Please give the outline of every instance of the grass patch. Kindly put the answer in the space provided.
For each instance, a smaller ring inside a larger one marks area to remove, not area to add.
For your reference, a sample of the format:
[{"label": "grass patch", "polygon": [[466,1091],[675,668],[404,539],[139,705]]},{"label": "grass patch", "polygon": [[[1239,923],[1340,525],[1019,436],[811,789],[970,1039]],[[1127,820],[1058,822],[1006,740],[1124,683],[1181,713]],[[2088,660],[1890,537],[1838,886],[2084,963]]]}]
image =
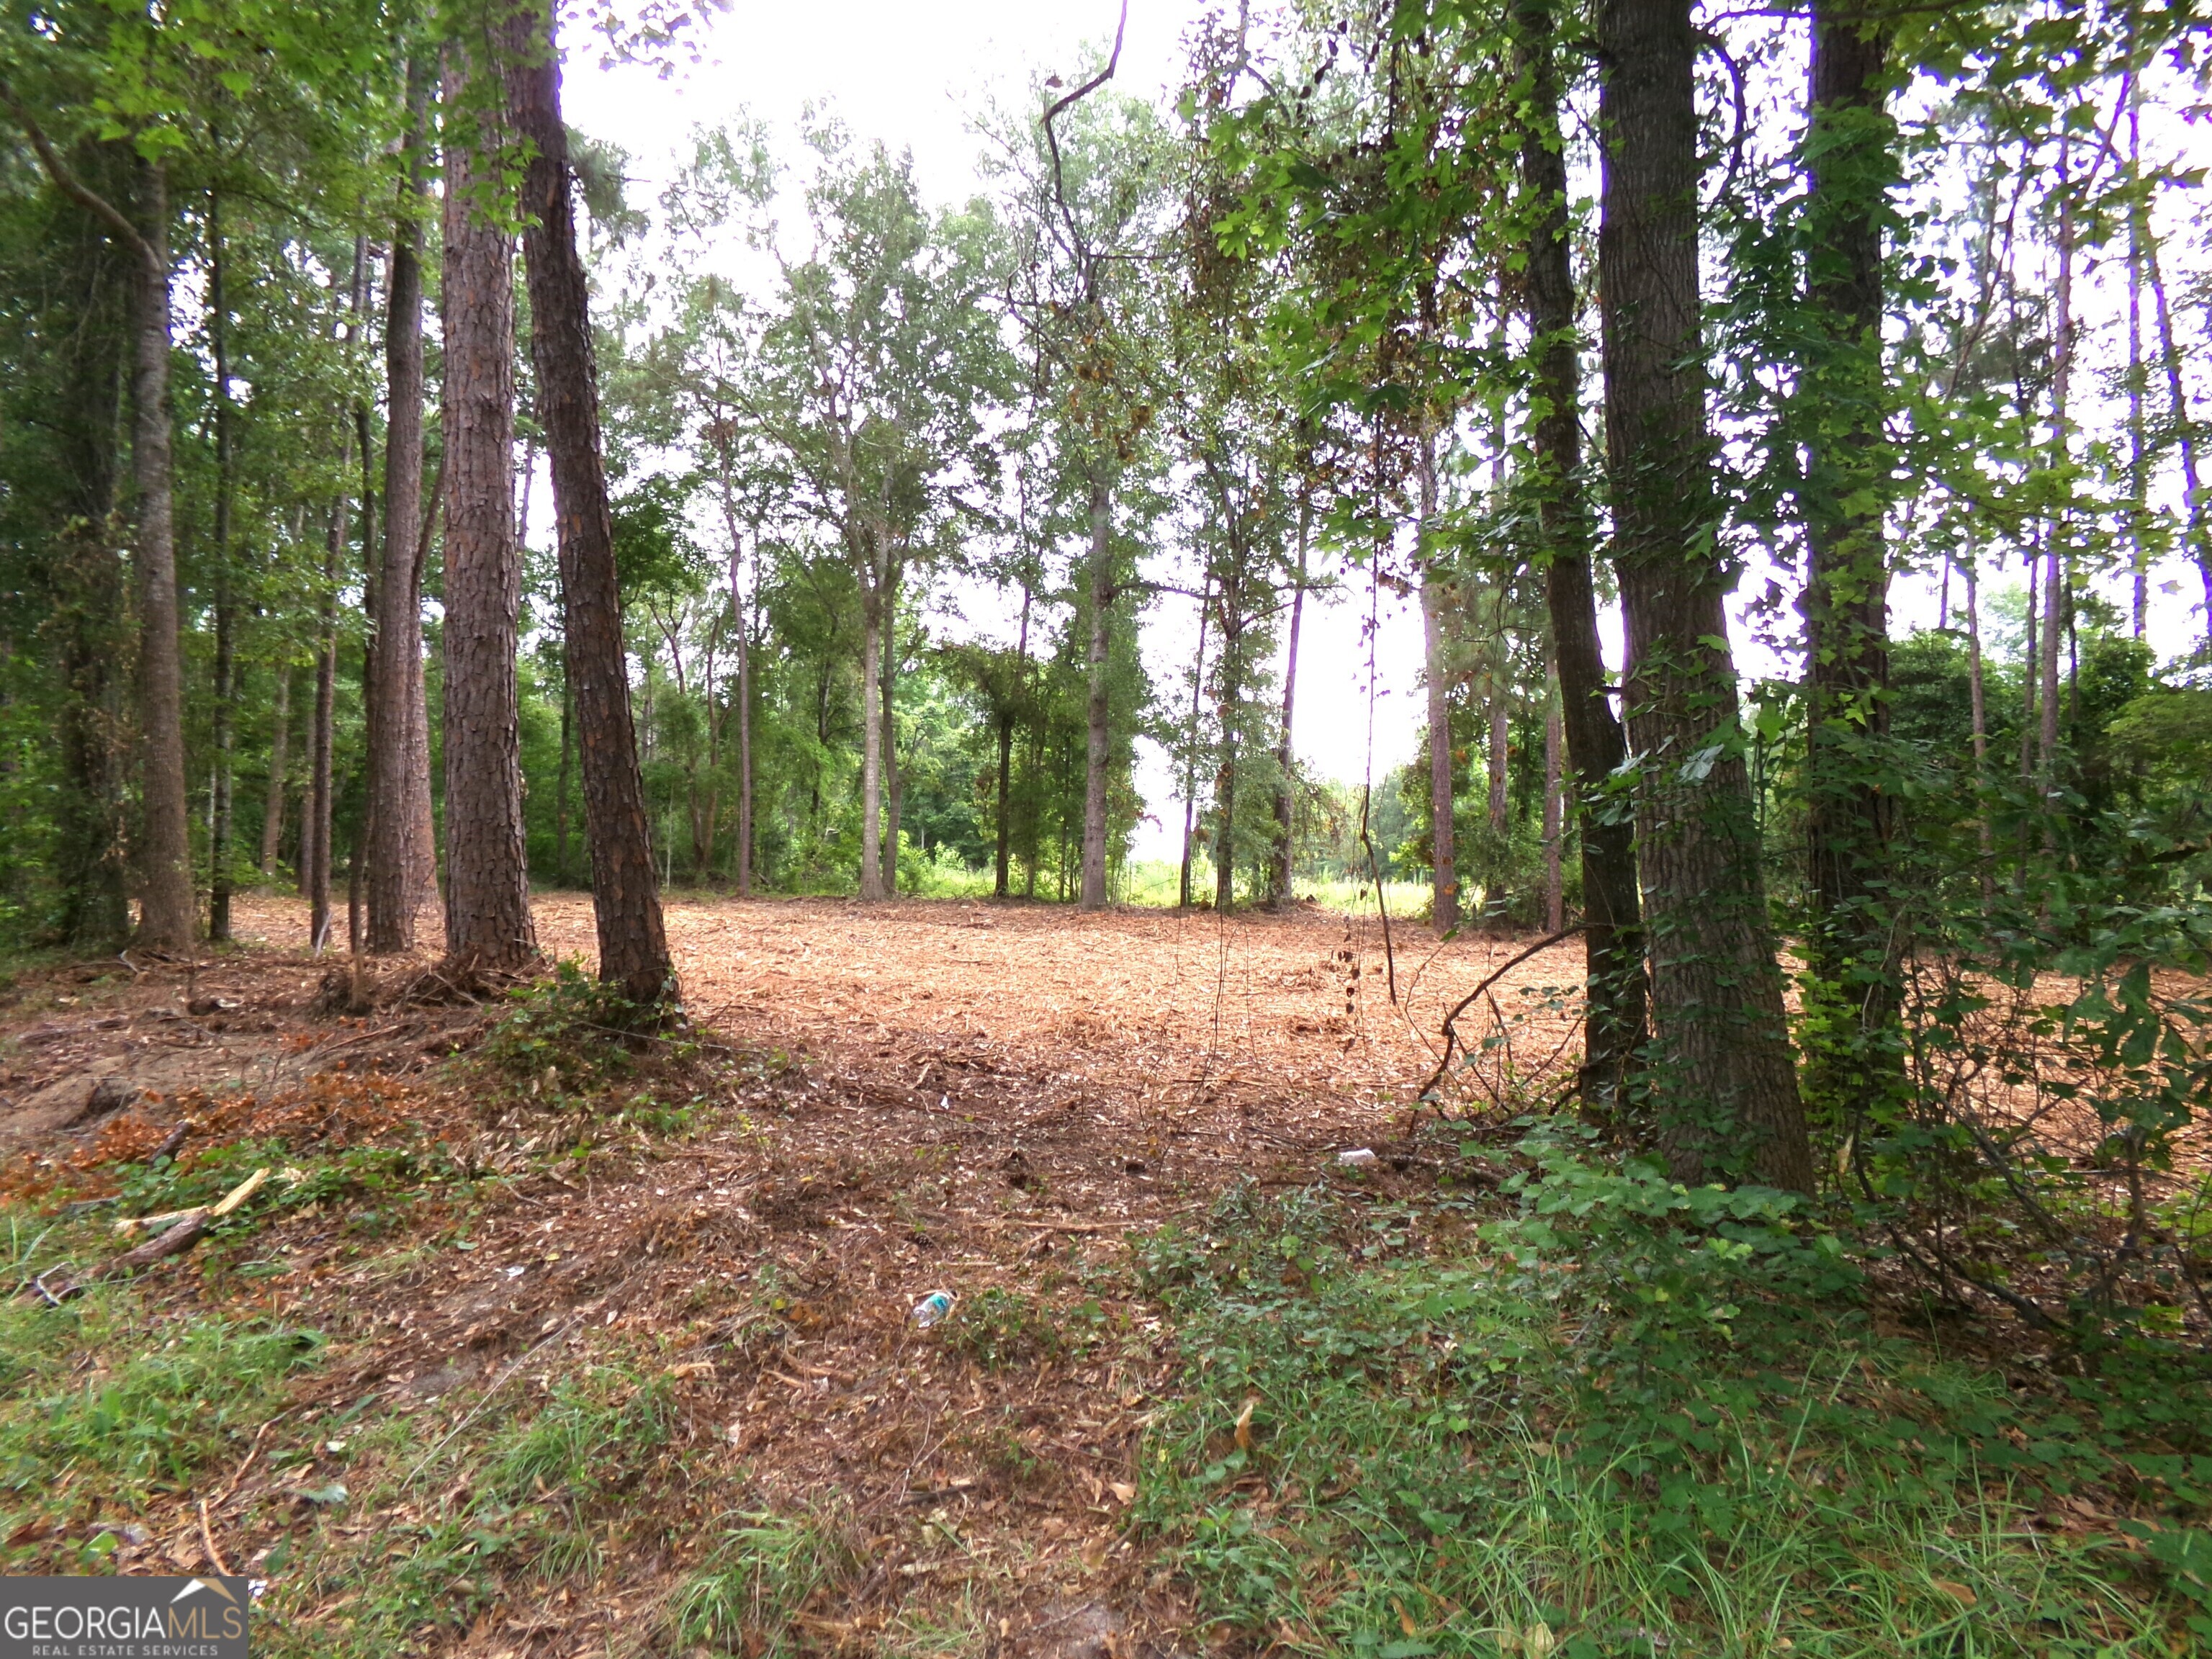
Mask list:
[{"label": "grass patch", "polygon": [[[1534,1146],[1542,1173],[1520,1182],[1521,1215],[1492,1221],[1447,1198],[1417,1209],[1312,1192],[1275,1201],[1234,1194],[1196,1235],[1162,1234],[1140,1247],[1139,1269],[1179,1322],[1186,1394],[1147,1441],[1138,1505],[1222,1634],[1291,1652],[1409,1659],[1423,1655],[1654,1656],[2167,1656],[2212,1638],[2193,1589],[2203,1502],[2203,1385],[2078,1378],[2073,1391],[2014,1392],[2002,1375],[1875,1334],[1849,1272],[1778,1194],[1686,1194],[1647,1170],[1606,1173],[1555,1144]],[[2164,1513],[2140,1549],[2109,1518],[2155,1504]],[[2108,1520],[2071,1533],[2039,1520],[2061,1501]],[[2124,1400],[2188,1401],[2154,1426]]]},{"label": "grass patch", "polygon": [[812,1645],[807,1626],[811,1609],[822,1606],[833,1589],[851,1582],[861,1560],[854,1541],[834,1518],[822,1514],[790,1515],[763,1510],[731,1516],[708,1560],[680,1586],[670,1601],[667,1619],[677,1651],[701,1644],[717,1652],[739,1652],[757,1659],[807,1651]]}]

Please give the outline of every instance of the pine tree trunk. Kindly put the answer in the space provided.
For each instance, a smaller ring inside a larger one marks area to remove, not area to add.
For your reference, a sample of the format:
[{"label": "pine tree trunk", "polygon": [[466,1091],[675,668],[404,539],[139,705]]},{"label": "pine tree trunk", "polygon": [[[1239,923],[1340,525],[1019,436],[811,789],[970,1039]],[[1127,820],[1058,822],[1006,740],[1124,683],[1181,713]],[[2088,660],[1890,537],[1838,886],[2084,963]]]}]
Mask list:
[{"label": "pine tree trunk", "polygon": [[741,588],[741,550],[733,535],[730,566],[730,586],[738,650],[737,708],[739,789],[737,827],[736,874],[738,897],[748,897],[751,895],[754,791],[751,732],[750,615]]},{"label": "pine tree trunk", "polygon": [[1810,93],[1808,313],[1812,322],[1800,396],[1810,422],[1803,500],[1806,538],[1807,837],[1810,984],[1844,1028],[1823,1033],[1809,1054],[1808,1085],[1831,1118],[1854,1121],[1900,1086],[1898,944],[1890,901],[1891,793],[1882,787],[1881,745],[1889,729],[1888,567],[1882,504],[1889,469],[1882,435],[1888,399],[1881,337],[1884,310],[1881,228],[1892,143],[1886,104],[1887,36],[1838,0],[1820,0],[1815,12]]},{"label": "pine tree trunk", "polygon": [[[1449,721],[1449,674],[1442,611],[1443,599],[1431,550],[1423,547],[1420,599],[1423,619],[1431,831],[1432,926],[1440,935],[1455,929],[1460,921],[1460,896],[1455,852],[1455,773]],[[1419,517],[1416,527],[1417,538],[1425,537],[1437,511],[1436,441],[1433,434],[1423,434],[1419,462]]]},{"label": "pine tree trunk", "polygon": [[170,362],[173,331],[167,174],[159,164],[141,164],[140,175],[144,258],[141,258],[133,373],[133,481],[137,501],[137,573],[140,615],[141,834],[139,941],[151,950],[190,952],[197,940],[198,920],[191,860],[184,737],[179,614],[173,521]]},{"label": "pine tree trunk", "polygon": [[561,103],[556,22],[550,8],[523,11],[534,33],[530,56],[511,60],[510,84],[518,126],[534,150],[525,176],[526,246],[539,417],[551,460],[571,665],[575,672],[587,833],[591,847],[601,976],[639,1004],[657,1004],[674,993],[674,978],[653,864],[651,838],[629,700],[617,582],[599,434],[599,398],[588,312],[588,284],[579,252]]},{"label": "pine tree trunk", "polygon": [[422,328],[422,233],[419,206],[427,195],[426,113],[429,82],[426,66],[419,59],[408,67],[409,129],[404,141],[405,175],[401,207],[394,220],[386,301],[386,414],[382,557],[376,573],[372,621],[375,691],[368,708],[368,823],[363,884],[366,949],[378,954],[404,951],[415,946],[417,866],[414,718],[422,695],[421,634],[422,571],[416,556],[422,536],[425,379]]},{"label": "pine tree trunk", "polygon": [[[447,836],[446,972],[461,980],[526,969],[538,955],[528,890],[520,763],[516,652],[522,574],[514,501],[514,237],[499,223],[499,160],[507,136],[483,104],[496,58],[495,44],[476,31],[447,47],[443,102],[452,116],[445,154],[443,328],[445,351],[443,422],[446,514],[444,746]],[[551,404],[540,368],[540,416]],[[387,525],[387,543],[398,542],[401,526]],[[389,883],[394,872],[379,868],[379,883]]]},{"label": "pine tree trunk", "polygon": [[1534,428],[1540,528],[1551,555],[1545,570],[1546,601],[1559,682],[1561,720],[1575,790],[1586,953],[1584,1055],[1577,1087],[1588,1099],[1614,1099],[1644,1031],[1646,988],[1633,826],[1603,799],[1608,781],[1626,760],[1626,737],[1612,702],[1600,641],[1590,554],[1592,527],[1581,444],[1581,370],[1557,56],[1555,0],[1522,0],[1517,9],[1530,92],[1522,149],[1522,178],[1542,207],[1529,239],[1527,286],[1531,331],[1540,342],[1537,394],[1542,406]]},{"label": "pine tree trunk", "polygon": [[1809,1191],[1814,1172],[1792,1061],[1759,864],[1759,841],[1743,760],[1729,746],[1737,720],[1737,695],[1723,601],[1726,580],[1711,545],[1714,449],[1705,427],[1698,286],[1696,40],[1687,0],[1601,0],[1598,13],[1605,151],[1600,274],[1615,562],[1634,656],[1625,692],[1631,738],[1642,760],[1638,814],[1660,1075],[1656,1078],[1657,1139],[1678,1181],[1748,1175],[1778,1187]]},{"label": "pine tree trunk", "polygon": [[898,559],[891,562],[891,578],[883,592],[883,680],[878,689],[883,696],[883,893],[885,898],[898,898],[898,808],[902,803],[898,759]]},{"label": "pine tree trunk", "polygon": [[[1216,914],[1227,915],[1235,907],[1235,870],[1237,849],[1235,820],[1238,762],[1237,711],[1241,702],[1242,628],[1239,583],[1227,579],[1221,584],[1220,602],[1223,626],[1218,705],[1221,712],[1220,748],[1216,784],[1216,825],[1213,848]],[[1243,551],[1235,544],[1231,528],[1231,573],[1243,569]]]},{"label": "pine tree trunk", "polygon": [[216,480],[212,547],[215,639],[211,719],[215,751],[210,840],[210,940],[218,944],[230,941],[233,887],[231,846],[234,822],[234,706],[237,694],[235,613],[229,560],[234,492],[233,412],[228,370],[225,250],[219,192],[210,192],[207,231],[210,260],[207,320],[213,372]]},{"label": "pine tree trunk", "polygon": [[276,670],[267,789],[264,804],[258,869],[264,882],[271,878],[277,860],[286,812],[292,665],[280,663]]},{"label": "pine tree trunk", "polygon": [[1268,902],[1276,908],[1289,902],[1293,896],[1294,807],[1292,728],[1304,602],[1307,586],[1311,495],[1310,488],[1300,492],[1292,599],[1288,629],[1278,749],[1274,815],[1276,835],[1270,863]]},{"label": "pine tree trunk", "polygon": [[1565,804],[1563,758],[1564,736],[1556,665],[1547,677],[1544,735],[1544,776],[1541,832],[1544,846],[1544,928],[1547,934],[1559,933],[1565,927],[1563,846]]},{"label": "pine tree trunk", "polygon": [[[310,734],[309,784],[301,832],[301,884],[310,905],[309,941],[311,952],[320,953],[328,945],[331,921],[334,785],[334,720],[337,647],[336,601],[347,533],[347,499],[343,492],[331,502],[324,560],[323,592],[319,608],[315,696]],[[349,430],[342,440],[338,473],[343,476],[349,459]]]},{"label": "pine tree trunk", "polygon": [[1108,825],[1107,817],[1108,772],[1110,745],[1109,684],[1111,612],[1115,593],[1111,550],[1111,495],[1102,461],[1095,461],[1088,502],[1091,539],[1088,579],[1090,616],[1085,806],[1080,868],[1079,908],[1087,911],[1103,908],[1107,903]]},{"label": "pine tree trunk", "polygon": [[883,726],[879,717],[883,624],[879,585],[872,585],[875,590],[863,596],[862,679],[861,718],[863,738],[861,779],[861,841],[859,897],[865,902],[878,902],[884,898],[880,808],[884,759]]}]

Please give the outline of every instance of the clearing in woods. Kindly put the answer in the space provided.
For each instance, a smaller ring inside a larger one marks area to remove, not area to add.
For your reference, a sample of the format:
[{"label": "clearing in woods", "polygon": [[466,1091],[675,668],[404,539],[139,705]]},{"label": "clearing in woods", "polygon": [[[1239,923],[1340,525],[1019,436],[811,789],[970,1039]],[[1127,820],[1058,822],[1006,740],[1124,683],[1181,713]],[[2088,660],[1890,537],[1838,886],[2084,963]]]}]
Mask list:
[{"label": "clearing in woods", "polygon": [[[204,1202],[262,1162],[280,1165],[253,1231],[215,1235],[131,1290],[179,1331],[260,1318],[312,1334],[313,1355],[206,1413],[205,1469],[133,1463],[11,1511],[8,1571],[68,1570],[91,1548],[120,1571],[191,1571],[212,1561],[269,1578],[272,1652],[348,1652],[403,1637],[426,1650],[539,1656],[605,1650],[616,1636],[725,1638],[738,1624],[842,1640],[943,1620],[1041,1655],[1170,1639],[1190,1611],[1127,1534],[1138,1442],[1176,1360],[1127,1279],[1123,1235],[1203,1214],[1235,1182],[1287,1189],[1332,1178],[1340,1148],[1381,1146],[1382,1166],[1344,1179],[1374,1194],[1429,1176],[1395,1152],[1444,1010],[1519,947],[1511,939],[1395,929],[1395,1004],[1377,921],[1304,908],[1281,916],[1071,910],[960,902],[674,902],[667,921],[702,1051],[675,1059],[491,1027],[474,1006],[330,1011],[331,962],[306,956],[302,907],[267,898],[240,902],[245,950],[196,964],[126,963],[21,974],[2,1014],[0,1150],[15,1191],[112,1194],[177,1122],[193,1127],[164,1202]],[[1528,959],[1493,989],[1496,1009],[1525,1015],[1478,1073],[1556,1064],[1580,952],[1572,941]],[[547,955],[590,957],[589,901],[552,896],[537,906]],[[112,1210],[74,1224],[61,1291],[96,1271]],[[940,1288],[960,1301],[945,1330],[918,1332],[909,1310]],[[744,1538],[742,1587],[711,1571]],[[379,1554],[418,1558],[420,1571],[368,1570]]]}]

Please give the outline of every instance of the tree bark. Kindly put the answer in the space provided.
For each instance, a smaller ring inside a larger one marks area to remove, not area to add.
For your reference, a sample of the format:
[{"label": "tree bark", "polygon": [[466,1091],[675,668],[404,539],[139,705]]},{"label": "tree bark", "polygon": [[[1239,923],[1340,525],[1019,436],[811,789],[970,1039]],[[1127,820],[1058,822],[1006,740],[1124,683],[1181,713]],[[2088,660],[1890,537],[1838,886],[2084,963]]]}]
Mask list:
[{"label": "tree bark", "polygon": [[1640,758],[1638,813],[1660,1074],[1656,1079],[1657,1139],[1678,1181],[1748,1176],[1781,1188],[1810,1190],[1814,1173],[1790,1052],[1759,865],[1759,842],[1743,759],[1733,745],[1738,702],[1723,601],[1726,579],[1712,547],[1714,450],[1706,429],[1698,289],[1696,40],[1688,0],[1601,0],[1598,15],[1604,159],[1600,276],[1615,562],[1634,657],[1625,690],[1630,733]]},{"label": "tree bark", "polygon": [[371,622],[375,690],[368,712],[368,807],[364,895],[367,950],[379,954],[404,951],[415,946],[419,860],[414,720],[423,694],[420,623],[422,573],[416,554],[422,538],[425,386],[422,326],[422,205],[427,198],[426,115],[429,77],[419,60],[408,69],[409,126],[404,143],[405,175],[394,226],[386,289],[385,342],[387,413],[385,453],[383,535]]},{"label": "tree bark", "polygon": [[1593,536],[1581,441],[1581,366],[1557,56],[1555,0],[1522,0],[1517,9],[1530,92],[1522,150],[1522,176],[1539,209],[1530,231],[1527,289],[1530,326],[1539,347],[1533,433],[1540,530],[1550,556],[1545,568],[1546,601],[1559,682],[1560,718],[1573,777],[1584,916],[1585,978],[1584,1055],[1577,1086],[1587,1099],[1614,1100],[1644,1032],[1646,986],[1633,823],[1607,789],[1626,760],[1626,736],[1613,704],[1600,640],[1590,551]]},{"label": "tree bark", "polygon": [[1806,771],[1809,995],[1826,1005],[1834,1029],[1820,1024],[1809,1046],[1808,1085],[1832,1119],[1854,1121],[1901,1085],[1897,938],[1890,896],[1892,818],[1881,748],[1889,727],[1888,568],[1883,518],[1889,465],[1882,434],[1889,402],[1883,360],[1882,219],[1891,177],[1892,131],[1886,108],[1887,37],[1841,0],[1819,0],[1814,15],[1808,151],[1808,360],[1801,366],[1807,464],[1802,502],[1808,558],[1804,598],[1808,708]]},{"label": "tree bark", "polygon": [[883,590],[883,682],[878,689],[883,694],[883,890],[887,898],[898,898],[898,809],[906,805],[898,763],[898,559],[891,562],[891,578]]},{"label": "tree bark", "polygon": [[258,868],[264,882],[272,877],[281,842],[286,811],[292,665],[280,663],[276,668],[268,775]]},{"label": "tree bark", "polygon": [[[1432,890],[1431,922],[1439,935],[1454,930],[1460,922],[1460,898],[1455,854],[1455,771],[1449,722],[1449,677],[1442,611],[1443,600],[1432,550],[1422,545],[1420,600],[1423,620],[1430,781]],[[1419,501],[1416,538],[1425,540],[1437,509],[1435,435],[1425,431],[1421,437],[1419,471]]]},{"label": "tree bark", "polygon": [[[2062,507],[2051,520],[2044,554],[2042,628],[2037,676],[2041,691],[2037,751],[2037,788],[2044,816],[2045,845],[2052,843],[2057,805],[2059,727],[2057,689],[2061,622],[2066,609],[2067,544],[2070,526]],[[2073,293],[2075,255],[2075,222],[2070,177],[2070,139],[2062,132],[2055,187],[2060,196],[2052,372],[2052,446],[2054,464],[2063,471],[2070,462],[2070,385],[2074,353]]]},{"label": "tree bark", "polygon": [[232,852],[236,693],[235,613],[229,560],[234,490],[233,410],[228,371],[226,254],[219,192],[210,192],[207,225],[210,259],[207,319],[213,370],[216,480],[212,544],[214,632],[211,724],[215,750],[210,836],[210,902],[208,935],[212,943],[228,943],[231,938]]},{"label": "tree bark", "polygon": [[[482,31],[447,47],[443,95],[451,122],[445,157],[443,326],[446,532],[444,732],[447,836],[447,972],[461,976],[525,969],[538,955],[528,889],[520,762],[516,651],[522,574],[514,501],[514,236],[501,226],[500,171],[506,137],[495,115],[483,106],[500,50]],[[387,544],[398,542],[401,526],[387,524]],[[540,369],[541,414],[550,403]]]},{"label": "tree bark", "polygon": [[1289,902],[1293,896],[1294,833],[1295,810],[1292,732],[1303,609],[1307,584],[1312,492],[1309,487],[1300,491],[1292,600],[1288,629],[1277,762],[1274,818],[1277,836],[1270,860],[1269,901],[1275,908]]},{"label": "tree bark", "polygon": [[739,782],[736,857],[737,889],[740,898],[751,895],[754,793],[751,727],[750,609],[744,598],[741,583],[742,551],[733,534],[730,566],[731,596],[738,650],[737,715]]},{"label": "tree bark", "polygon": [[1023,585],[1023,603],[1018,635],[1014,685],[998,720],[998,760],[994,897],[1004,898],[1009,896],[1011,853],[1011,790],[1013,732],[1018,709],[1026,685],[1027,643],[1033,591],[1026,580]]},{"label": "tree bark", "polygon": [[629,700],[621,612],[599,433],[599,397],[589,319],[588,282],[578,250],[566,135],[561,115],[557,27],[552,9],[534,1],[517,15],[528,22],[528,48],[510,57],[510,94],[519,131],[532,149],[522,187],[538,413],[551,463],[570,661],[574,672],[601,976],[640,1006],[656,1006],[675,993],[675,981],[653,865],[652,846]]},{"label": "tree bark", "polygon": [[862,677],[861,722],[863,728],[861,793],[862,821],[859,897],[866,902],[884,900],[880,805],[884,758],[883,725],[877,713],[880,702],[883,622],[880,584],[874,584],[874,591],[863,595]]},{"label": "tree bark", "polygon": [[1564,807],[1563,729],[1556,665],[1547,677],[1544,735],[1544,775],[1541,831],[1544,848],[1544,925],[1547,934],[1559,933],[1565,927],[1563,850]]},{"label": "tree bark", "polygon": [[1110,743],[1109,684],[1111,613],[1115,592],[1111,550],[1111,494],[1102,461],[1094,461],[1088,502],[1091,539],[1088,579],[1090,616],[1085,811],[1080,868],[1079,908],[1087,911],[1103,908],[1108,902],[1108,772]]}]

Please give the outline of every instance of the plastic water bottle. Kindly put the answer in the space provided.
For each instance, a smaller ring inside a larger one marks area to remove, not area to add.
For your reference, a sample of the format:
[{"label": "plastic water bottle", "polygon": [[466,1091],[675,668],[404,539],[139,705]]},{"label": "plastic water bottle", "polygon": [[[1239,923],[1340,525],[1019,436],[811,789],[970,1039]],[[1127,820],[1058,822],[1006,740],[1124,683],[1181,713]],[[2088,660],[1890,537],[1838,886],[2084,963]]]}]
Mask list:
[{"label": "plastic water bottle", "polygon": [[943,1319],[951,1312],[956,1298],[949,1291],[939,1290],[930,1293],[915,1304],[911,1316],[914,1323],[920,1328],[928,1328]]}]

